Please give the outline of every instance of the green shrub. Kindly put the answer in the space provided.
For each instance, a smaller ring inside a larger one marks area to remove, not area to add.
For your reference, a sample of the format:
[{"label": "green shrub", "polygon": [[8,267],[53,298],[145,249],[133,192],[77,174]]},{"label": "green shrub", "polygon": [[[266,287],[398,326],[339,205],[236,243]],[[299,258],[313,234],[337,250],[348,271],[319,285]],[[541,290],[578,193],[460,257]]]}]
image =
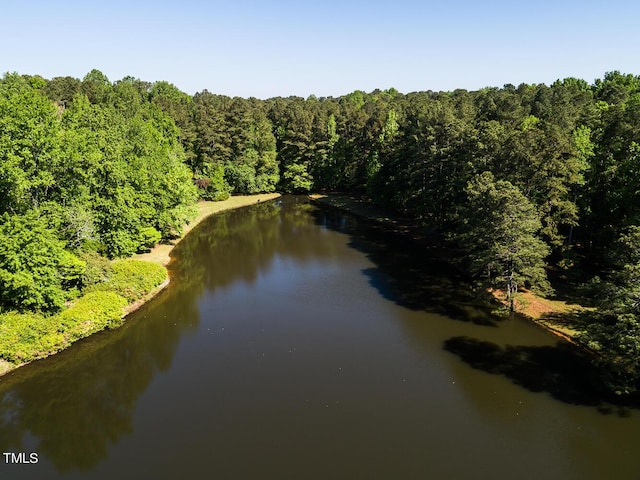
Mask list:
[{"label": "green shrub", "polygon": [[119,257],[125,257],[135,254],[139,245],[137,239],[133,238],[133,234],[129,230],[121,229],[119,230],[113,229],[101,235],[101,239],[105,246],[107,253],[110,258]]},{"label": "green shrub", "polygon": [[43,358],[65,348],[74,341],[106,328],[114,328],[122,324],[124,309],[127,304],[139,299],[148,293],[167,279],[167,270],[159,264],[130,259],[114,261],[107,266],[103,258],[97,255],[87,254],[82,259],[87,262],[88,278],[85,282],[94,282],[105,280],[100,283],[94,283],[85,289],[85,295],[80,298],[69,308],[52,316],[46,316],[36,313],[23,313],[11,312],[0,314],[0,358],[12,363],[17,364]]},{"label": "green shrub", "polygon": [[60,350],[66,346],[64,336],[58,329],[51,317],[45,317],[41,314],[9,312],[0,315],[0,358],[16,364],[26,362],[45,357],[50,354]]},{"label": "green shrub", "polygon": [[61,309],[68,298],[66,290],[72,289],[78,285],[85,266],[83,262],[64,248],[64,242],[58,239],[55,232],[47,228],[45,220],[39,217],[36,211],[22,216],[4,214],[0,219],[0,305],[7,309],[23,311],[46,311],[53,312]]},{"label": "green shrub", "polygon": [[0,315],[0,358],[15,364],[27,362],[48,356],[65,348],[75,341],[106,328],[114,328],[122,324],[124,309],[127,305],[126,299],[114,292],[108,291],[96,291],[85,295],[69,308],[55,315],[47,317],[40,314],[11,312]]},{"label": "green shrub", "polygon": [[311,175],[307,170],[306,164],[290,164],[285,167],[282,180],[286,192],[295,193],[302,193],[309,192],[313,186],[313,179]]},{"label": "green shrub", "polygon": [[143,297],[165,281],[167,278],[167,271],[165,267],[154,263],[131,259],[118,260],[113,262],[110,276],[105,282],[91,286],[85,291],[113,291],[126,298],[129,302],[133,302]]},{"label": "green shrub", "polygon": [[226,200],[230,195],[231,188],[225,178],[225,169],[223,165],[219,164],[209,166],[206,172],[207,176],[205,184],[203,182],[204,191],[201,195],[203,199],[207,200],[218,201]]},{"label": "green shrub", "polygon": [[102,283],[108,281],[112,274],[112,262],[106,258],[93,251],[80,253],[80,258],[86,263],[86,267],[82,277],[82,283],[85,289],[93,285]]},{"label": "green shrub", "polygon": [[140,240],[140,245],[138,248],[138,252],[148,251],[160,242],[162,236],[160,232],[153,227],[142,227],[139,232]]},{"label": "green shrub", "polygon": [[225,179],[231,187],[234,193],[243,194],[253,194],[258,192],[255,176],[255,169],[246,164],[239,164],[228,162],[225,168]]},{"label": "green shrub", "polygon": [[88,293],[66,310],[51,318],[57,327],[59,332],[63,333],[66,341],[70,343],[79,339],[106,328],[114,328],[122,324],[124,309],[127,305],[126,299],[114,292],[108,291],[97,291]]}]

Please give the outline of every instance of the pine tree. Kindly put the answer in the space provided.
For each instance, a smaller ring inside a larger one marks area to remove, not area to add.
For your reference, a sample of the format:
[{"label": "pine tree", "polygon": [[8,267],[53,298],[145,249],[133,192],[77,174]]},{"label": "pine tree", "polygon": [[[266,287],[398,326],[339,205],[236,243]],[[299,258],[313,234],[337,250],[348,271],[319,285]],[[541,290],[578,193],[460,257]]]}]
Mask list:
[{"label": "pine tree", "polygon": [[475,277],[479,278],[486,286],[498,286],[504,288],[512,311],[519,286],[525,285],[543,294],[551,291],[546,276],[544,259],[549,255],[549,247],[536,236],[542,226],[534,207],[520,191],[517,187],[506,181],[497,181],[489,171],[471,179],[466,189],[468,202],[459,231],[455,237],[458,243],[468,251],[469,271]]}]

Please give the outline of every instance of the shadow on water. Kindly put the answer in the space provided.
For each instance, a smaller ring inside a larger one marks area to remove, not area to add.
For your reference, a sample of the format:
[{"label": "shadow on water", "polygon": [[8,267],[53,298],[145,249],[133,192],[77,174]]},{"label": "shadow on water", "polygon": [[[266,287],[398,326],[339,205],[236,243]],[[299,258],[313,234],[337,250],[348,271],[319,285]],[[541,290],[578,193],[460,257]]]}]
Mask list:
[{"label": "shadow on water", "polygon": [[[50,358],[28,365],[3,377],[0,383],[0,451],[22,451],[28,447],[49,459],[60,473],[75,469],[86,472],[107,457],[109,447],[133,431],[133,412],[139,397],[146,389],[156,374],[169,369],[180,337],[190,327],[188,323],[174,321],[180,317],[181,312],[166,310],[172,302],[165,302],[172,296],[161,293],[161,297],[144,311],[135,312],[124,325],[117,330],[99,333]],[[35,440],[36,445],[24,445]]]},{"label": "shadow on water", "polygon": [[579,352],[577,348],[565,342],[559,342],[554,346],[515,346],[511,345],[501,346],[494,343],[464,336],[449,338],[444,343],[445,350],[455,354],[472,367],[489,373],[504,376],[516,384],[534,393],[547,393],[555,399],[570,404],[584,406],[595,407],[603,414],[616,414],[623,417],[630,416],[630,409],[639,409],[640,405],[636,400],[618,397],[604,390],[598,380],[597,372],[591,362],[589,355]]},{"label": "shadow on water", "polygon": [[[58,354],[11,372],[0,379],[0,452],[31,450],[50,460],[58,472],[89,471],[107,457],[111,447],[133,431],[134,415],[137,402],[159,372],[170,370],[181,337],[198,326],[200,320],[197,300],[204,288],[214,288],[237,280],[252,281],[275,253],[279,236],[293,234],[297,218],[293,213],[279,222],[280,209],[271,202],[212,218],[207,229],[197,228],[180,243],[179,261],[171,266],[172,283],[151,302],[128,317],[124,325],[115,330],[98,333],[75,344],[70,348]],[[232,243],[244,253],[231,258],[223,252]],[[223,268],[225,275],[211,275],[218,268]],[[240,264],[233,260],[244,259]]]},{"label": "shadow on water", "polygon": [[[505,318],[494,315],[491,296],[474,290],[468,281],[447,262],[440,249],[423,241],[417,242],[382,225],[364,220],[327,207],[321,207],[313,213],[316,223],[351,236],[349,246],[364,253],[376,266],[361,271],[383,297],[405,308],[439,314],[455,320],[469,322],[483,326],[498,327]],[[464,336],[450,338],[444,342],[444,350],[457,355],[473,368],[505,377],[515,384],[535,393],[546,393],[556,400],[569,404],[593,407],[603,414],[629,415],[631,409],[640,409],[640,401],[636,398],[621,398],[603,388],[598,371],[592,363],[591,357],[565,341],[558,341],[555,345],[539,346],[502,346],[488,341]]]},{"label": "shadow on water", "polygon": [[[177,261],[170,265],[171,285],[154,300],[129,316],[124,325],[116,330],[98,333],[77,343],[67,350],[9,373],[0,379],[0,452],[21,451],[28,447],[49,459],[59,472],[89,471],[107,457],[110,447],[118,443],[122,437],[132,433],[136,404],[158,373],[169,371],[182,336],[198,327],[200,320],[198,301],[204,289],[212,291],[237,281],[254,282],[263,270],[268,268],[276,254],[285,254],[303,262],[318,255],[308,240],[317,235],[320,227],[309,221],[308,213],[312,208],[306,200],[296,197],[285,200],[291,208],[282,209],[277,202],[267,202],[250,207],[213,216],[196,227],[174,250]],[[330,256],[333,252],[323,251],[322,256]]]},{"label": "shadow on water", "polygon": [[[121,328],[92,336],[55,356],[17,370],[0,379],[0,452],[33,450],[48,458],[59,472],[89,471],[108,456],[111,448],[134,431],[136,405],[158,373],[170,371],[182,336],[197,329],[200,321],[198,302],[204,290],[212,291],[237,281],[254,282],[272,263],[275,256],[286,256],[302,263],[341,257],[334,242],[317,242],[323,227],[350,234],[349,245],[367,255],[374,265],[361,272],[383,297],[411,310],[439,313],[453,319],[496,327],[499,323],[465,281],[436,252],[377,226],[369,226],[347,215],[310,206],[304,199],[283,199],[291,208],[283,209],[271,202],[213,217],[195,228],[174,250],[177,261],[170,266],[172,282],[155,300],[133,314]],[[565,345],[553,347],[502,346],[468,337],[455,337],[445,341],[445,349],[475,368],[506,377],[516,384],[535,392],[547,392],[562,402],[596,407],[604,412],[606,399],[586,378],[590,363]],[[613,412],[623,415],[625,411],[620,403],[609,401]]]},{"label": "shadow on water", "polygon": [[424,241],[418,243],[404,235],[396,233],[381,225],[359,220],[347,214],[328,208],[321,207],[313,212],[316,223],[330,229],[348,234],[350,238],[349,246],[365,254],[376,266],[362,270],[371,285],[385,298],[403,307],[413,310],[440,314],[453,319],[485,326],[496,327],[502,319],[493,314],[488,294],[474,290],[468,281],[444,258],[442,249]]}]

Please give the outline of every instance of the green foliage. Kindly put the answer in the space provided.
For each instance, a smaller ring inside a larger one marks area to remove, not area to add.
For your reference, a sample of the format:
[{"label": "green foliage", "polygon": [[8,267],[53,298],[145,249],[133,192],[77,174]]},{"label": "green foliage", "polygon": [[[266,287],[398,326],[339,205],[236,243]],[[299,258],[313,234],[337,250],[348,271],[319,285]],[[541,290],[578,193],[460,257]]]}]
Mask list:
[{"label": "green foliage", "polygon": [[600,366],[604,382],[613,391],[618,394],[627,394],[635,392],[640,388],[640,323],[637,311],[628,313],[614,309],[587,313],[582,316],[587,323],[587,329],[579,335],[578,339],[599,355],[595,360],[596,364]]},{"label": "green foliage", "polygon": [[69,308],[54,316],[51,320],[64,335],[66,343],[70,343],[106,328],[114,328],[122,324],[124,309],[127,305],[127,300],[113,291],[96,291],[88,293],[79,299]]},{"label": "green foliage", "polygon": [[68,76],[63,77],[54,77],[44,86],[43,91],[47,96],[48,98],[64,108],[71,105],[74,97],[79,93],[81,86],[81,82],[79,79]]},{"label": "green foliage", "polygon": [[85,262],[86,266],[82,278],[82,284],[84,288],[90,287],[93,285],[106,282],[112,275],[112,262],[108,259],[99,255],[98,252],[90,251],[80,253],[80,259]]},{"label": "green foliage", "polygon": [[103,73],[96,69],[92,69],[83,79],[81,85],[81,91],[94,103],[99,103],[107,101],[112,86],[110,81]]},{"label": "green foliage", "polygon": [[[271,123],[267,117],[263,106],[254,101],[215,95],[205,91],[194,96],[193,103],[193,120],[192,127],[196,134],[192,159],[192,170],[199,180],[209,178],[212,191],[205,189],[202,197],[207,199],[222,198],[230,191],[242,194],[248,194],[274,191],[279,179],[278,163],[276,157],[276,141]],[[224,166],[224,182],[220,181],[220,167]]]},{"label": "green foliage", "polygon": [[58,330],[51,317],[45,317],[36,313],[25,313],[9,312],[0,315],[0,358],[15,364],[27,362],[55,353],[64,347],[65,341],[63,333]]},{"label": "green foliage", "polygon": [[125,229],[126,228],[116,229],[111,228],[102,235],[101,239],[103,242],[104,249],[102,252],[106,253],[111,257],[123,257],[130,256],[137,252],[140,246],[141,246],[135,233]]},{"label": "green foliage", "polygon": [[225,170],[225,178],[229,185],[231,186],[232,192],[240,194],[252,194],[258,192],[255,175],[255,170],[249,165],[245,163],[233,164],[235,163],[227,163]]},{"label": "green foliage", "polygon": [[540,119],[533,115],[530,115],[526,118],[525,118],[521,125],[522,132],[523,131],[525,131],[536,126],[540,123]]},{"label": "green foliage", "polygon": [[205,191],[199,195],[205,200],[218,201],[226,200],[230,196],[231,188],[225,178],[225,169],[223,165],[217,164],[208,165],[203,173],[205,176],[205,180],[201,189]]},{"label": "green foliage", "polygon": [[141,227],[139,234],[139,251],[148,251],[158,243],[159,243],[162,237],[161,233],[153,227]]},{"label": "green foliage", "polygon": [[542,228],[535,208],[515,186],[505,181],[496,181],[489,171],[473,178],[467,187],[468,205],[463,216],[462,224],[456,237],[457,242],[469,252],[470,272],[490,285],[497,285],[505,290],[513,308],[513,298],[520,285],[526,285],[543,294],[549,292],[550,286],[546,278],[544,258],[549,254],[549,249],[535,234]]},{"label": "green foliage", "polygon": [[64,111],[65,155],[68,159],[65,169],[59,172],[60,195],[70,207],[65,207],[65,229],[72,244],[80,246],[86,241],[99,240],[102,251],[111,257],[126,256],[146,248],[157,235],[148,236],[155,230],[164,238],[176,232],[193,214],[188,208],[197,199],[197,191],[191,179],[192,174],[184,163],[184,153],[178,141],[178,131],[170,118],[142,96],[143,85],[138,80],[124,79],[111,90],[112,103],[90,103],[87,97],[75,96],[73,106]]},{"label": "green foliage", "polygon": [[64,243],[56,238],[55,233],[47,228],[43,220],[36,213],[23,216],[6,214],[1,218],[0,233],[0,294],[2,309],[55,311],[60,309],[68,298],[68,290],[79,285],[85,264],[74,255],[64,249]]},{"label": "green foliage", "polygon": [[139,260],[127,259],[114,261],[106,281],[95,284],[87,288],[87,292],[104,291],[113,291],[120,295],[130,302],[135,301],[143,297],[168,279],[166,268],[158,264]]},{"label": "green foliage", "polygon": [[287,192],[294,193],[302,193],[310,191],[313,186],[313,180],[306,167],[304,164],[289,164],[285,169],[283,176],[284,187]]},{"label": "green foliage", "polygon": [[115,328],[121,324],[125,306],[127,302],[124,298],[113,292],[104,291],[89,293],[76,301],[71,307],[57,314],[47,317],[39,314],[10,312],[0,315],[0,358],[15,364],[23,363],[42,358],[65,348],[71,343],[79,339],[106,328]]},{"label": "green foliage", "polygon": [[114,328],[121,325],[125,306],[142,297],[166,280],[167,276],[166,269],[159,265],[130,259],[110,262],[94,253],[84,253],[83,258],[87,265],[83,279],[87,287],[83,296],[75,301],[72,306],[56,314],[49,316],[33,313],[8,312],[0,315],[0,358],[16,364],[42,358],[65,348],[74,341],[106,328]]},{"label": "green foliage", "polygon": [[14,74],[6,75],[0,85],[0,212],[24,213],[30,209],[38,207],[41,203],[49,198],[55,184],[54,172],[61,160],[59,154],[61,143],[61,132],[55,107],[43,94],[43,93],[25,78]]},{"label": "green foliage", "polygon": [[640,386],[640,226],[632,226],[621,235],[611,253],[612,260],[615,270],[607,281],[602,283],[598,295],[598,310],[584,315],[587,326],[579,339],[600,354],[597,361],[603,368],[603,376],[612,389],[618,393],[630,393],[638,390]]}]

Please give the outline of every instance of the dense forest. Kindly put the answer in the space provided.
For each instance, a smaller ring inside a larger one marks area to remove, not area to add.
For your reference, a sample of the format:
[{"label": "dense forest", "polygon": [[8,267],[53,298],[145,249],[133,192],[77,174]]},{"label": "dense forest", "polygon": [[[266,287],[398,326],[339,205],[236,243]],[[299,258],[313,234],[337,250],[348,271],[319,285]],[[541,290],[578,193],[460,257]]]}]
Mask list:
[{"label": "dense forest", "polygon": [[175,234],[189,219],[196,199],[221,200],[234,193],[344,191],[366,194],[372,201],[393,209],[462,251],[460,266],[475,283],[501,288],[512,302],[519,289],[528,288],[542,295],[554,294],[548,273],[579,285],[595,307],[583,314],[583,332],[579,339],[604,367],[606,383],[618,393],[633,392],[640,383],[640,76],[611,72],[592,84],[571,77],[549,85],[514,85],[471,91],[399,93],[395,90],[357,91],[338,98],[233,98],[204,91],[191,96],[165,81],[150,83],[130,77],[114,82],[95,69],[83,78],[5,75],[0,85],[0,331],[12,318],[28,324],[61,315],[69,301],[89,293],[106,293],[101,285],[114,281],[112,258],[127,257]]}]

